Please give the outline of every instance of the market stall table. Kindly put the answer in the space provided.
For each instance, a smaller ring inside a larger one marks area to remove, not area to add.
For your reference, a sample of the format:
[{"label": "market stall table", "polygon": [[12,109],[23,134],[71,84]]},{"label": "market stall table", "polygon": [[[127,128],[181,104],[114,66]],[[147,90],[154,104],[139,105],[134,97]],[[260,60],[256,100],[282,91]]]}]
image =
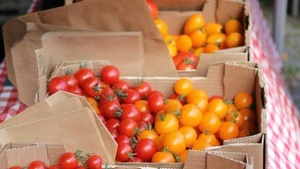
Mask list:
[{"label": "market stall table", "polygon": [[[286,85],[283,80],[283,75],[281,74],[282,62],[278,52],[273,41],[265,19],[262,12],[259,2],[256,0],[250,0],[250,19],[252,27],[250,33],[250,49],[251,61],[260,63],[264,78],[267,98],[268,102],[266,107],[267,113],[267,164],[269,169],[282,168],[295,168],[296,166],[300,166],[300,121],[299,112],[290,94]],[[21,112],[26,109],[25,105],[19,102],[17,90],[7,81],[6,66],[5,59],[0,66],[0,122],[2,122]]]}]

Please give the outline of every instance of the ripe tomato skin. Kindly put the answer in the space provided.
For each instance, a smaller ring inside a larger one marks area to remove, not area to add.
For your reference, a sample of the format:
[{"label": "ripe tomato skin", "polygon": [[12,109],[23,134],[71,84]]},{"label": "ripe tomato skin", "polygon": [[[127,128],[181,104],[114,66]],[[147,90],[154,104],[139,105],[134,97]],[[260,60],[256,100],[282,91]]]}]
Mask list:
[{"label": "ripe tomato skin", "polygon": [[181,154],[186,148],[187,147],[186,140],[183,134],[178,130],[173,130],[175,131],[171,131],[165,134],[162,141],[163,147],[167,147],[168,149],[168,151],[175,153],[177,155]]},{"label": "ripe tomato skin", "polygon": [[166,113],[168,114],[158,114],[155,119],[154,126],[155,131],[160,135],[166,134],[166,133],[171,131],[178,130],[179,126],[179,122],[177,118],[174,114],[172,114]]},{"label": "ripe tomato skin", "polygon": [[239,93],[235,95],[234,99],[234,103],[235,105],[238,109],[249,108],[253,103],[253,98],[251,94],[246,92],[239,92]]},{"label": "ripe tomato skin", "polygon": [[74,86],[78,86],[78,81],[74,75],[65,75],[61,77],[64,78],[67,83],[68,83],[69,87]]},{"label": "ripe tomato skin", "polygon": [[198,29],[205,25],[205,21],[202,15],[197,13],[195,14],[194,14],[187,19],[185,24],[184,25],[184,33],[188,35],[189,34],[193,31],[193,30]]},{"label": "ripe tomato skin", "polygon": [[207,111],[210,112],[214,113],[221,119],[223,119],[226,115],[228,111],[228,108],[224,101],[221,99],[218,98],[214,99],[210,102],[209,103]]},{"label": "ripe tomato skin", "polygon": [[165,108],[164,97],[163,95],[158,93],[153,93],[155,94],[151,94],[148,98],[148,105],[151,112],[155,114],[156,113],[164,109]]},{"label": "ripe tomato skin", "polygon": [[120,109],[118,113],[117,111],[117,116],[119,116],[121,120],[127,119],[128,118],[132,119],[137,122],[140,120],[140,114],[138,110],[134,104],[128,103],[130,104],[122,104],[120,105]]},{"label": "ripe tomato skin", "polygon": [[218,116],[214,113],[210,112],[205,112],[207,113],[203,113],[202,120],[199,125],[199,128],[201,132],[206,132],[204,133],[208,132],[212,134],[217,133],[220,127],[222,122],[221,121]]},{"label": "ripe tomato skin", "polygon": [[157,151],[152,157],[151,162],[167,163],[173,163],[175,162],[175,158],[174,158],[173,154],[169,153],[171,152],[163,151]]},{"label": "ripe tomato skin", "polygon": [[109,85],[113,85],[117,83],[119,80],[120,76],[120,72],[118,68],[117,67],[110,65],[106,65],[108,66],[103,67],[100,72],[100,76],[102,81]]},{"label": "ripe tomato skin", "polygon": [[95,154],[93,155],[91,155],[88,159],[86,163],[87,163],[87,167],[90,169],[102,169],[102,159],[99,155]]},{"label": "ripe tomato skin", "polygon": [[141,99],[146,100],[147,100],[148,96],[152,89],[150,84],[148,82],[141,80],[143,81],[138,82],[137,85],[132,87],[134,90],[138,91],[141,97]]},{"label": "ripe tomato skin", "polygon": [[239,130],[238,126],[234,123],[229,121],[222,123],[218,132],[219,133],[219,137],[223,140],[231,139],[236,138],[237,138],[239,134]]},{"label": "ripe tomato skin", "polygon": [[36,160],[34,161],[33,161],[29,164],[28,169],[46,169],[47,168],[45,163],[41,161],[37,160]]},{"label": "ripe tomato skin", "polygon": [[95,74],[92,69],[87,68],[83,68],[78,70],[74,73],[75,78],[78,80],[78,85],[81,87],[84,80],[88,78],[89,77],[94,77],[95,75]]},{"label": "ripe tomato skin", "polygon": [[16,166],[18,165],[9,167],[9,169],[24,169],[20,166]]},{"label": "ripe tomato skin", "polygon": [[141,96],[140,96],[139,92],[133,89],[129,88],[129,89],[125,91],[125,95],[126,95],[125,97],[121,97],[119,98],[121,103],[123,104],[127,104],[130,103],[134,104],[136,101],[141,100]]},{"label": "ripe tomato skin", "polygon": [[119,143],[125,143],[129,144],[131,142],[129,137],[128,136],[123,134],[119,134],[115,139],[116,142]]},{"label": "ripe tomato skin", "polygon": [[115,114],[115,112],[119,109],[120,105],[120,103],[116,100],[112,100],[114,101],[109,101],[100,105],[100,111],[102,115],[103,115],[106,120],[108,120],[108,119],[116,117]]},{"label": "ripe tomato skin", "polygon": [[72,169],[77,167],[78,165],[78,160],[76,156],[73,152],[66,152],[60,156],[59,161],[59,165],[60,165],[62,169]]},{"label": "ripe tomato skin", "polygon": [[156,4],[151,0],[146,0],[146,2],[152,17],[154,19],[158,18],[158,8]]},{"label": "ripe tomato skin", "polygon": [[187,95],[194,89],[193,84],[189,79],[185,78],[181,78],[179,79],[175,82],[173,87],[176,94],[181,95],[185,95],[185,96]]},{"label": "ripe tomato skin", "polygon": [[108,128],[114,128],[118,129],[120,125],[120,120],[117,118],[110,118],[106,121],[105,126]]},{"label": "ripe tomato skin", "polygon": [[116,161],[123,162],[127,161],[129,159],[128,155],[130,152],[131,154],[133,150],[132,149],[131,145],[126,143],[118,143],[118,146],[116,156]]},{"label": "ripe tomato skin", "polygon": [[70,90],[69,89],[68,83],[67,83],[64,78],[60,77],[54,77],[54,78],[50,80],[50,82],[48,86],[48,90],[50,94],[51,95],[60,90],[66,91]]},{"label": "ripe tomato skin", "polygon": [[135,135],[135,131],[138,127],[137,122],[132,119],[124,119],[123,121],[122,119],[119,127],[119,134],[124,134],[128,136],[129,137],[131,137]]},{"label": "ripe tomato skin", "polygon": [[90,77],[86,79],[85,79],[83,83],[82,81],[82,88],[84,92],[88,97],[92,97],[95,98],[101,96],[101,93],[103,86],[104,88],[103,83],[99,78],[95,77]]},{"label": "ripe tomato skin", "polygon": [[154,115],[151,113],[140,113],[140,121],[146,124],[153,124],[154,122]]},{"label": "ripe tomato skin", "polygon": [[155,152],[157,152],[157,150],[156,143],[152,140],[148,138],[144,138],[140,140],[139,139],[138,143],[137,143],[134,151],[135,151],[137,157],[141,158],[144,162],[150,162],[152,157]]},{"label": "ripe tomato skin", "polygon": [[180,124],[188,126],[195,127],[199,125],[202,119],[202,113],[198,107],[196,105],[192,104],[185,104],[181,109],[181,114],[179,118],[179,120]]},{"label": "ripe tomato skin", "polygon": [[82,96],[84,95],[84,93],[80,87],[75,85],[74,86],[70,86],[68,92]]},{"label": "ripe tomato skin", "polygon": [[129,83],[127,81],[123,80],[120,79],[119,81],[114,84],[111,88],[112,88],[114,92],[123,92],[127,91],[130,87]]}]

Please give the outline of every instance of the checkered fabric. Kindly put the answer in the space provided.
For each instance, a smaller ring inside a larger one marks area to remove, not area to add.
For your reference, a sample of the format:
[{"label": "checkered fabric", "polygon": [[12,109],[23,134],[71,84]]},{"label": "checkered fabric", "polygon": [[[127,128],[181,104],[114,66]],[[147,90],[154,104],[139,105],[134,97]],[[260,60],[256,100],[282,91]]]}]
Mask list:
[{"label": "checkered fabric", "polygon": [[250,11],[251,15],[250,19],[252,23],[252,28],[250,36],[251,37],[250,44],[251,55],[254,62],[260,63],[264,78],[267,95],[267,124],[268,168],[273,169],[291,169],[300,168],[300,122],[299,111],[295,105],[286,85],[284,83],[282,73],[281,75],[282,62],[272,38],[262,11],[257,0],[251,0],[251,4]]},{"label": "checkered fabric", "polygon": [[10,85],[4,85],[7,77],[6,64],[5,60],[1,63],[0,68],[0,123],[13,116],[16,114],[17,114],[26,109],[26,106],[18,101],[18,94],[16,88]]},{"label": "checkered fabric", "polygon": [[[250,0],[250,13],[251,15],[250,20],[252,24],[250,35],[250,50],[252,61],[260,63],[264,78],[267,97],[268,102],[266,107],[267,111],[267,154],[268,160],[267,164],[269,169],[290,169],[299,168],[300,164],[300,122],[299,111],[295,105],[286,85],[284,83],[282,73],[281,75],[282,62],[272,38],[265,19],[259,4],[257,0]],[[1,122],[24,110],[26,106],[19,102],[18,99],[17,90],[13,87],[4,85],[6,78],[6,64],[5,61],[0,64],[0,122]],[[29,12],[34,10],[34,4]]]}]

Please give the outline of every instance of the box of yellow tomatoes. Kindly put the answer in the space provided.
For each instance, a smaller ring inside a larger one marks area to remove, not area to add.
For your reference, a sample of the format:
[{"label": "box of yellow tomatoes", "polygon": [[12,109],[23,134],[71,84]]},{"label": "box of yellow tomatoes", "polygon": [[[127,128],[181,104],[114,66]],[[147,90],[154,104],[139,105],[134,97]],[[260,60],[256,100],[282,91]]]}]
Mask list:
[{"label": "box of yellow tomatoes", "polygon": [[250,24],[249,23],[249,14],[248,12],[249,2],[240,0],[236,1],[222,0],[203,0],[197,1],[193,0],[185,1],[181,0],[173,1],[166,0],[162,1],[158,0],[152,0],[158,6],[158,16],[154,19],[157,26],[160,31],[173,59],[176,68],[181,76],[203,76],[207,73],[207,69],[210,64],[214,62],[231,61],[249,61],[249,38],[248,33]]}]

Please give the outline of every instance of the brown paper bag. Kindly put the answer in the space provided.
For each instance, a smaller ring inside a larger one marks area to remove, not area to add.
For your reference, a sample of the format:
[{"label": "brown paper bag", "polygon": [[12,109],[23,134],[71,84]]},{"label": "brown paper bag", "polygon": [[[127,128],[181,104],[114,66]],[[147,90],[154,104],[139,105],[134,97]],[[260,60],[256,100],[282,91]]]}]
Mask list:
[{"label": "brown paper bag", "polygon": [[114,162],[114,159],[108,159],[109,155],[103,155],[110,153],[105,148],[101,135],[99,131],[92,112],[87,108],[82,108],[74,111],[52,116],[34,121],[13,126],[5,128],[0,130],[0,136],[1,134],[0,143],[5,144],[9,142],[36,142],[56,144],[62,144],[66,145],[67,150],[74,152],[79,149],[86,153],[96,153],[102,156],[105,163],[107,162],[111,164]]},{"label": "brown paper bag", "polygon": [[[78,29],[116,32],[131,31],[141,31],[144,37],[145,61],[147,64],[145,68],[145,76],[150,76],[159,72],[162,76],[176,76],[170,67],[175,68],[167,48],[163,41],[161,36],[151,16],[145,1],[135,0],[120,0],[116,1],[106,0],[86,0],[82,2],[38,12],[22,16],[11,22],[4,25],[3,29],[6,54],[8,58],[8,78],[15,84],[13,66],[11,62],[11,55],[10,50],[14,43],[24,35],[27,31],[26,22],[33,22],[70,27]],[[169,62],[163,62],[157,66],[154,61],[162,58],[166,58]]]}]

